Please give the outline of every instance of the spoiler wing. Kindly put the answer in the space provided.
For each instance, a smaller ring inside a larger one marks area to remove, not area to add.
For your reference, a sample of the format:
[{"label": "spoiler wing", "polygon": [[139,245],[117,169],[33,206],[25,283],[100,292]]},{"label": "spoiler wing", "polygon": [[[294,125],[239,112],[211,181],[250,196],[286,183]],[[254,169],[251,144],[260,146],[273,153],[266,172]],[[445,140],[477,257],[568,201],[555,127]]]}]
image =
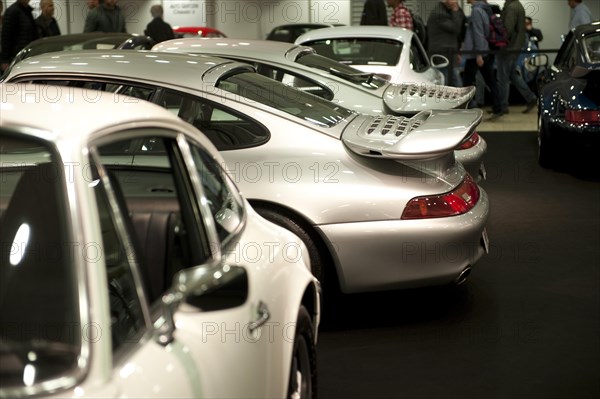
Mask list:
[{"label": "spoiler wing", "polygon": [[481,109],[471,109],[467,110],[423,111],[410,118],[391,116],[363,117],[356,120],[346,128],[342,136],[342,141],[351,151],[363,156],[401,160],[422,159],[435,158],[453,151],[469,138],[482,119],[483,113]]}]

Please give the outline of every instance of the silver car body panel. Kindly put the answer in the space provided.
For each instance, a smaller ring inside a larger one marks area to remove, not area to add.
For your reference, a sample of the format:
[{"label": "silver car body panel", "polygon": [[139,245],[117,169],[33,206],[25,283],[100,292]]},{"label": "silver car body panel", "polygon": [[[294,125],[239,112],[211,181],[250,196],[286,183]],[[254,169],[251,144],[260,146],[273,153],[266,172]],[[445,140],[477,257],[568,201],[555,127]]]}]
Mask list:
[{"label": "silver car body panel", "polygon": [[[467,174],[461,163],[455,162],[453,148],[460,144],[468,127],[480,116],[480,112],[471,110],[447,110],[450,123],[445,130],[443,120],[432,119],[432,124],[442,138],[458,124],[461,133],[453,136],[453,143],[446,142],[435,156],[429,154],[409,160],[385,159],[360,155],[342,143],[346,130],[366,134],[368,121],[377,117],[356,115],[329,128],[320,127],[283,112],[223,91],[202,80],[203,71],[211,69],[220,64],[239,64],[217,58],[163,53],[129,52],[82,52],[77,55],[72,52],[50,57],[34,57],[15,67],[8,79],[15,80],[63,78],[112,79],[175,89],[227,106],[258,121],[270,131],[270,139],[261,146],[220,152],[230,175],[249,201],[268,203],[293,212],[320,231],[325,242],[331,248],[350,248],[343,241],[351,233],[329,234],[346,224],[349,232],[353,224],[378,228],[373,241],[365,231],[348,241],[363,240],[366,247],[373,246],[368,252],[371,261],[365,264],[364,259],[337,250],[331,253],[340,276],[346,276],[342,287],[348,291],[385,289],[391,284],[399,284],[411,280],[415,285],[420,278],[415,274],[403,275],[401,261],[392,280],[380,286],[367,282],[372,279],[369,265],[376,264],[388,265],[398,261],[398,253],[391,249],[378,252],[379,242],[385,242],[397,249],[401,239],[409,240],[411,236],[432,237],[435,243],[436,229],[472,229],[475,233],[458,238],[441,235],[452,242],[478,249],[488,216],[489,205],[482,190],[481,203],[466,215],[425,220],[409,221],[400,220],[406,204],[414,197],[445,194],[456,188]],[[423,285],[430,284],[432,275],[447,275],[450,271],[438,262],[431,263],[426,258],[421,265]],[[462,255],[451,262],[455,268],[472,263],[477,256]],[[435,135],[424,134],[419,140],[424,144],[435,140]],[[411,158],[415,158],[414,149],[422,146],[415,140]],[[386,258],[394,251],[394,258]],[[362,269],[363,277],[356,271]]]}]

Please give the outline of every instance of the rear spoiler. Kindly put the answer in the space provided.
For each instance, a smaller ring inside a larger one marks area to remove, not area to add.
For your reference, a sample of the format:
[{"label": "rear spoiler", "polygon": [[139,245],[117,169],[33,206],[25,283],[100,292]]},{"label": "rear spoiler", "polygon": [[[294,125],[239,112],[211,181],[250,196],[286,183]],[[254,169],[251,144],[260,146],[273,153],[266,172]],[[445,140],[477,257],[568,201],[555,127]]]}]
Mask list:
[{"label": "rear spoiler", "polygon": [[479,109],[467,109],[469,110],[423,111],[410,118],[393,116],[359,117],[349,125],[343,133],[342,140],[349,149],[359,155],[371,157],[404,160],[436,158],[453,151],[469,138],[482,119],[483,112]]}]

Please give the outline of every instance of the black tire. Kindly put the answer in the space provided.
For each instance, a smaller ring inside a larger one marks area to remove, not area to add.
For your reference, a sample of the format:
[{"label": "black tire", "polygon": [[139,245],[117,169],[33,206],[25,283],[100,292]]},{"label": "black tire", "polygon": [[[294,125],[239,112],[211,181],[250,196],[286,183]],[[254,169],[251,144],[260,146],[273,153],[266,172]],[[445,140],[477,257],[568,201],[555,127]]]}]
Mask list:
[{"label": "black tire", "polygon": [[262,217],[296,234],[304,243],[308,248],[310,263],[311,261],[311,272],[324,286],[324,278],[323,261],[318,247],[309,233],[289,215],[283,214],[271,208],[262,206],[254,206],[254,208]]},{"label": "black tire", "polygon": [[555,165],[556,155],[556,151],[555,144],[550,140],[548,129],[540,114],[538,117],[538,161],[540,166],[544,168],[551,168]]},{"label": "black tire", "polygon": [[313,325],[310,315],[305,307],[301,306],[298,313],[291,363],[287,397],[289,399],[317,399],[317,362]]}]

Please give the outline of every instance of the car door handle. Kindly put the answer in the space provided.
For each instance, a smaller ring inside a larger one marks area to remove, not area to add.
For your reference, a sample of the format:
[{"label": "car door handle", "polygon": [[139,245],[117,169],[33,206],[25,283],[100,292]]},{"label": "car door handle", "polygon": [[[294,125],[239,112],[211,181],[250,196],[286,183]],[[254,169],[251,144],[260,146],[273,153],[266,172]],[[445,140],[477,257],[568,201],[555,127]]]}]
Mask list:
[{"label": "car door handle", "polygon": [[257,310],[258,316],[257,320],[253,321],[248,324],[249,331],[252,332],[266,323],[270,318],[270,313],[268,308],[266,304],[262,301],[260,301]]}]

